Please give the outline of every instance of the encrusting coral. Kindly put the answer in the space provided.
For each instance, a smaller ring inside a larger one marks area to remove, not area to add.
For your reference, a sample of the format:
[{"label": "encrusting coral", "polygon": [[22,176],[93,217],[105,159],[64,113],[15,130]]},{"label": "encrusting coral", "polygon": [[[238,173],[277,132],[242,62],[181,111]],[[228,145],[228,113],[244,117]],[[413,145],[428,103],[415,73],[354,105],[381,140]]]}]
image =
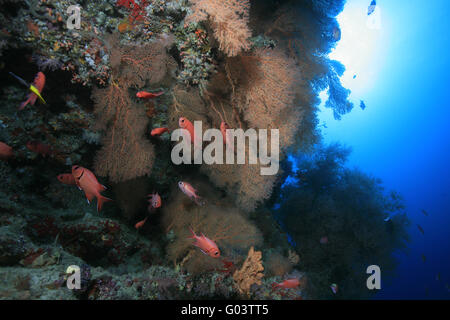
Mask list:
[{"label": "encrusting coral", "polygon": [[262,262],[262,255],[261,251],[255,251],[253,246],[249,251],[246,259],[240,270],[234,271],[233,278],[238,289],[241,294],[245,295],[249,295],[252,284],[261,284],[261,280],[264,276],[263,272],[264,268]]}]

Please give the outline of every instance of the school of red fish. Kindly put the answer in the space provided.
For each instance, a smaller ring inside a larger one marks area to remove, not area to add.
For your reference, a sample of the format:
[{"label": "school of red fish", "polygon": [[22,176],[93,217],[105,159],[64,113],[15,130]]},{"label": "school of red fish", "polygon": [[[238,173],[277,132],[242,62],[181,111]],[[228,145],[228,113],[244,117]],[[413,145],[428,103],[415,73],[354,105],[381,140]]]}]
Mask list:
[{"label": "school of red fish", "polygon": [[[57,175],[57,180],[66,185],[79,187],[77,188],[84,192],[87,202],[90,204],[95,197],[97,200],[97,212],[101,211],[104,203],[114,200],[101,195],[107,188],[103,185],[99,183],[94,173],[87,168],[77,165],[73,165],[70,173],[65,173]],[[219,258],[221,255],[220,249],[214,241],[203,234],[199,236],[190,228],[192,236],[187,239],[196,240],[191,244],[198,247],[201,252],[206,255],[213,258]],[[178,181],[178,187],[182,192],[199,206],[205,205],[206,201],[198,195],[198,191],[189,183],[185,181]],[[30,141],[26,143],[27,149],[44,157],[57,154],[53,148],[38,141]],[[178,123],[180,128],[185,129],[186,138],[193,144],[201,137],[195,135],[194,125],[186,117],[180,117]],[[162,199],[158,193],[148,194],[148,212],[152,213],[162,206]],[[17,156],[12,147],[0,141],[0,159],[7,161]],[[231,128],[226,122],[222,121],[220,125],[220,130],[223,136],[223,143],[228,147],[232,147],[230,132],[226,130]],[[273,288],[293,289],[299,286],[299,279],[289,279],[279,283],[274,283]],[[33,85],[42,93],[45,83],[45,75],[40,71],[34,80]],[[135,96],[142,99],[149,99],[161,96],[165,92],[152,93],[144,91],[139,91]],[[17,109],[22,110],[28,105],[34,105],[38,96],[34,93],[30,92],[26,100]],[[170,132],[168,127],[153,128],[150,133],[153,138],[161,135],[166,132]],[[137,230],[141,229],[147,221],[148,216],[134,225]]]}]

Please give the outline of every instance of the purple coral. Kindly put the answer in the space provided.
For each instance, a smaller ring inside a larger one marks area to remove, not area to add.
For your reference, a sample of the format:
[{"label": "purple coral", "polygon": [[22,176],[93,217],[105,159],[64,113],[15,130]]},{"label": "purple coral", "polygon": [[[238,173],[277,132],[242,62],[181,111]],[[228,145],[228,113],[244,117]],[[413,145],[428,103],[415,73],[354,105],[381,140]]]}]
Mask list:
[{"label": "purple coral", "polygon": [[60,69],[63,65],[58,59],[50,58],[40,55],[35,55],[35,53],[32,57],[33,62],[35,62],[39,69],[39,70],[44,71],[48,70],[50,71],[54,71]]}]

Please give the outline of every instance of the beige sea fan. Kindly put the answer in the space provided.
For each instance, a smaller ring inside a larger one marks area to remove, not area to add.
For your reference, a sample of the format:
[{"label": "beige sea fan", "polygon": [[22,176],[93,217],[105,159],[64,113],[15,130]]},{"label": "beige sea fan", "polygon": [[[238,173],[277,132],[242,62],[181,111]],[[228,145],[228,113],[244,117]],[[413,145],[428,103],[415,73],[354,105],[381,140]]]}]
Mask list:
[{"label": "beige sea fan", "polygon": [[192,13],[186,18],[186,22],[198,22],[208,20],[214,32],[215,37],[219,43],[219,49],[224,52],[227,56],[236,56],[242,51],[250,49],[250,41],[248,40],[251,36],[251,31],[248,26],[250,4],[249,0],[191,0],[192,6]]}]

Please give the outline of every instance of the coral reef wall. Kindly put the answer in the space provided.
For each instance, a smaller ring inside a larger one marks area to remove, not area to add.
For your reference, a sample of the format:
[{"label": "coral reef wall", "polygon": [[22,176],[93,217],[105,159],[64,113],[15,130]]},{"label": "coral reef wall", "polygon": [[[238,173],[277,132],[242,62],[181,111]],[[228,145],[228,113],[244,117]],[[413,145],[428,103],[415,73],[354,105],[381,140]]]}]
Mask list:
[{"label": "coral reef wall", "polygon": [[[312,192],[316,185],[294,189],[280,202],[284,180],[291,172],[286,159],[289,154],[315,155],[321,140],[317,117],[319,91],[328,90],[329,99],[326,104],[339,119],[352,109],[347,90],[339,83],[344,67],[326,56],[337,42],[332,33],[338,26],[335,17],[343,8],[345,1],[153,0],[56,1],[30,0],[21,1],[3,0],[0,10],[1,99],[0,129],[0,299],[167,299],[230,298],[273,299],[323,298],[332,281],[342,281],[344,297],[357,297],[360,293],[343,274],[352,264],[366,262],[365,250],[373,250],[390,266],[395,263],[389,257],[393,250],[400,247],[405,221],[395,217],[390,225],[381,225],[374,217],[382,217],[387,209],[381,205],[383,199],[397,211],[400,207],[387,200],[367,176],[340,168],[326,168],[318,173],[313,166],[304,169],[310,174],[335,180],[337,171],[343,172],[344,185],[332,182],[333,193]],[[179,127],[179,117],[202,122],[203,130],[220,127],[224,121],[233,129],[280,129],[280,171],[275,175],[261,175],[262,162],[228,165],[175,165],[171,160],[171,132]],[[113,198],[98,213],[93,199],[71,172],[74,164],[89,170],[99,183],[94,185],[105,197]],[[206,237],[220,249],[220,258],[211,257],[195,246],[190,229],[198,235]],[[69,265],[80,266],[82,289],[66,289]],[[81,5],[80,29],[67,29],[68,6]],[[340,243],[328,251],[320,251],[310,243],[328,229],[330,243]],[[347,196],[362,185],[361,198],[373,214],[361,215],[359,206]],[[195,202],[178,188],[178,181],[190,183],[204,202]],[[34,83],[43,98],[19,108],[31,95],[28,83]],[[356,238],[354,251],[363,252],[354,257],[343,247]],[[288,279],[298,279],[298,285],[288,290],[279,284]],[[33,82],[38,71],[45,75],[45,83]],[[375,231],[365,232],[364,221],[373,223]],[[151,134],[153,129],[161,129],[170,133]],[[316,188],[330,184],[321,181]],[[350,233],[366,236],[351,238]],[[152,201],[158,193],[160,203]],[[288,242],[293,236],[298,245]]]}]

